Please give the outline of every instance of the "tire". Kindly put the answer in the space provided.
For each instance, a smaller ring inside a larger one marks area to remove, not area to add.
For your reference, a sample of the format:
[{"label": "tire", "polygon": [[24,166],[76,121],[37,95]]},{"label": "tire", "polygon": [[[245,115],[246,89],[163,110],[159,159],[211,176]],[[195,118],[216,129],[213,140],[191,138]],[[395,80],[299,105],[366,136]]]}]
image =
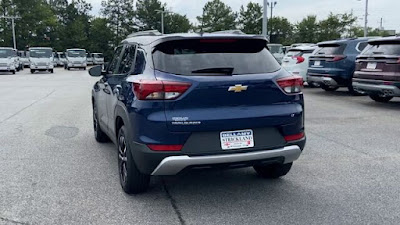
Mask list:
[{"label": "tire", "polygon": [[84,67],[83,70],[86,70],[86,67]]},{"label": "tire", "polygon": [[13,72],[12,70],[12,74],[16,74],[16,73],[15,69]]},{"label": "tire", "polygon": [[368,96],[373,100],[377,102],[386,103],[390,101],[393,97],[389,96],[384,96],[375,94],[372,94]]},{"label": "tire", "polygon": [[71,71],[70,70],[72,69],[68,67],[67,66],[67,70]]},{"label": "tire", "polygon": [[94,134],[96,141],[100,143],[104,143],[109,142],[109,138],[108,137],[103,131],[99,123],[97,112],[97,108],[95,105],[93,108],[93,122]]},{"label": "tire", "polygon": [[255,166],[253,167],[257,173],[259,175],[264,178],[275,179],[287,175],[291,168],[293,163],[290,163],[286,164],[276,164],[261,166]]},{"label": "tire", "polygon": [[339,87],[335,87],[323,85],[321,85],[321,88],[326,91],[330,92],[333,91],[337,91],[335,90],[339,89]]},{"label": "tire", "polygon": [[144,192],[148,189],[150,181],[150,175],[142,174],[138,169],[134,161],[132,154],[132,150],[130,145],[127,141],[129,136],[127,131],[123,125],[119,130],[117,139],[118,145],[118,166],[120,181],[121,186],[125,193],[130,194],[136,194]]},{"label": "tire", "polygon": [[54,70],[52,69],[51,68],[50,73],[54,73]]},{"label": "tire", "polygon": [[366,92],[358,90],[355,90],[351,84],[349,87],[348,85],[348,89],[351,94],[355,96],[363,96],[367,95]]},{"label": "tire", "polygon": [[34,74],[35,72],[36,71],[32,69],[30,70],[31,74]]}]

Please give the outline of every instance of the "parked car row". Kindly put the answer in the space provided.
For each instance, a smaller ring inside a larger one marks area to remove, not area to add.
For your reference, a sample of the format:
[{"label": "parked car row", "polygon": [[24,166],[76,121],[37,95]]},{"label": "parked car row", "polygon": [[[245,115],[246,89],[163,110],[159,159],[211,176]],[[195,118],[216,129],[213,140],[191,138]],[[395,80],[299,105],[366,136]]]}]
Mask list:
[{"label": "parked car row", "polygon": [[72,68],[77,68],[86,70],[87,65],[100,65],[104,64],[104,58],[102,53],[87,53],[85,49],[67,49],[66,52],[54,52],[52,48],[48,47],[32,47],[25,51],[17,51],[16,49],[5,47],[0,47],[0,72],[9,72],[14,74],[20,70],[22,70],[27,67],[30,68],[31,73],[35,73],[37,71],[46,71],[53,73],[56,66],[61,66],[69,70]]}]

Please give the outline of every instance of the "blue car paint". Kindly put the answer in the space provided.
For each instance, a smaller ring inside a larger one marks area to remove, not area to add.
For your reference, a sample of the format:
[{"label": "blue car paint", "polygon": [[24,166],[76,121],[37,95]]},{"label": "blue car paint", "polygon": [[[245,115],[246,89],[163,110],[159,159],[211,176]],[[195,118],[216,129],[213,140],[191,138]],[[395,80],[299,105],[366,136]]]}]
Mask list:
[{"label": "blue car paint", "polygon": [[314,64],[318,56],[325,56],[323,55],[315,55],[311,57],[310,56],[308,74],[314,76],[311,74],[317,74],[332,78],[341,86],[347,86],[351,83],[355,69],[355,65],[356,57],[361,53],[356,48],[359,43],[366,42],[370,39],[366,38],[361,38],[357,39],[352,39],[342,40],[323,42],[317,45],[328,44],[343,44],[347,45],[343,53],[346,58],[342,60],[335,62],[331,62],[321,61],[321,67],[315,67]]}]

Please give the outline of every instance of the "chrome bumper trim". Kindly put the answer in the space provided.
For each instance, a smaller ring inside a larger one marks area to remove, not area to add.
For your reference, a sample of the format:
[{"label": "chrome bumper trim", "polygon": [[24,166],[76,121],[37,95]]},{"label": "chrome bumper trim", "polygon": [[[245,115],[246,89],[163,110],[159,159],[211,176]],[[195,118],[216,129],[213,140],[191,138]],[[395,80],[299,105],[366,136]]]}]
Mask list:
[{"label": "chrome bumper trim", "polygon": [[244,153],[237,153],[220,155],[204,156],[197,156],[193,157],[187,156],[171,156],[164,159],[162,161],[152,173],[151,175],[176,175],[186,167],[195,165],[197,166],[215,164],[230,163],[251,161],[256,160],[260,160],[279,157],[284,157],[285,159],[284,163],[290,163],[298,159],[302,152],[299,146],[294,145],[278,149],[261,151]]}]

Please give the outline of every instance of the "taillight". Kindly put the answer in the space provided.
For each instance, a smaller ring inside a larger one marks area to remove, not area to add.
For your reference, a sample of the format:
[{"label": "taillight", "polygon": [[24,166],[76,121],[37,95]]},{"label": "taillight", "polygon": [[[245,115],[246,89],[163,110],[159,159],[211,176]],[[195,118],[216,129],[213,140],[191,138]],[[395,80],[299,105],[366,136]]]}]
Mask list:
[{"label": "taillight", "polygon": [[277,81],[278,84],[283,91],[288,94],[296,94],[301,92],[304,85],[303,78],[300,76],[289,76],[291,77],[287,77],[279,79]]},{"label": "taillight", "polygon": [[155,145],[149,144],[151,145],[147,145],[151,150],[156,151],[181,151],[183,147],[183,145]]},{"label": "taillight", "polygon": [[141,81],[133,83],[133,91],[136,97],[140,100],[172,100],[177,98],[189,89],[191,85],[190,83],[181,82],[167,81],[151,81],[141,80]]},{"label": "taillight", "polygon": [[332,59],[327,60],[325,61],[331,62],[335,62],[340,61],[346,58],[346,56],[344,55],[337,55]]},{"label": "taillight", "polygon": [[397,61],[398,64],[400,64],[400,57]]},{"label": "taillight", "polygon": [[303,139],[305,136],[304,132],[301,132],[301,133],[293,135],[284,136],[285,141],[288,142],[299,140]]},{"label": "taillight", "polygon": [[304,62],[305,60],[305,58],[301,56],[292,56],[294,57],[292,58],[297,60],[296,64],[299,64]]}]

